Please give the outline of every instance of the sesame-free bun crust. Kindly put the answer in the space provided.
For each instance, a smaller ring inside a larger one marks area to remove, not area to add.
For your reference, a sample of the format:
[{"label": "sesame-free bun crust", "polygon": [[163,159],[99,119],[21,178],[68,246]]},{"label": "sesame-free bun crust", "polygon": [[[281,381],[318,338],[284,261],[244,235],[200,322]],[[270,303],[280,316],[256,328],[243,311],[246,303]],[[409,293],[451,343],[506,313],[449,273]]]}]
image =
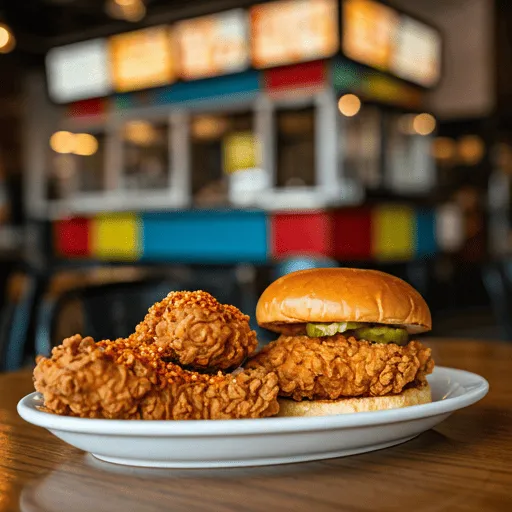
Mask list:
[{"label": "sesame-free bun crust", "polygon": [[430,386],[427,384],[420,387],[409,388],[397,395],[393,395],[374,397],[352,398],[347,398],[335,400],[319,400],[313,401],[307,400],[303,400],[299,402],[286,398],[279,399],[280,410],[278,416],[282,417],[299,416],[322,416],[393,409],[429,403],[432,401]]},{"label": "sesame-free bun crust", "polygon": [[374,323],[403,326],[411,333],[420,333],[430,330],[432,326],[430,310],[422,297],[414,288],[404,281],[392,275],[375,270],[340,268],[321,268],[297,271],[283,276],[268,286],[259,299],[256,310],[256,317],[259,325],[275,332],[283,332],[283,328],[290,324],[313,323],[354,322]]}]

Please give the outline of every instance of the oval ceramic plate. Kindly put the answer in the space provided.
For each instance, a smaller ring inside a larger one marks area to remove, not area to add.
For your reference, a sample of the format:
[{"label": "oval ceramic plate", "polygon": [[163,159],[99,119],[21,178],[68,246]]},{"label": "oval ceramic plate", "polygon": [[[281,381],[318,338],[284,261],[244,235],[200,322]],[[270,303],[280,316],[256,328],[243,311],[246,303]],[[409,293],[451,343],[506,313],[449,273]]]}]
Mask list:
[{"label": "oval ceramic plate", "polygon": [[87,419],[54,415],[37,409],[42,403],[41,394],[33,393],[19,401],[18,411],[22,418],[31,423],[45,428],[69,444],[92,454],[99,459],[118,464],[152,467],[185,468],[202,468],[280,464],[339,457],[376,450],[402,443],[435,426],[455,411],[473,404],[485,396],[489,387],[485,379],[475,374],[455,369],[437,367],[429,378],[433,399],[432,403],[391,410],[319,417],[273,418],[240,420],[168,421]]}]

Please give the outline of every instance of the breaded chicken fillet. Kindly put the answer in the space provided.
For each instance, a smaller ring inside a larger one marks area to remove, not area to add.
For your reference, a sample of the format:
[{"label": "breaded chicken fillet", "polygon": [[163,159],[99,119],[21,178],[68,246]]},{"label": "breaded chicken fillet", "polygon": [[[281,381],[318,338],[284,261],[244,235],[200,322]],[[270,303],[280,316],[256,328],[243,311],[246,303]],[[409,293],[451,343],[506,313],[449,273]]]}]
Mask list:
[{"label": "breaded chicken fillet", "polygon": [[154,343],[135,342],[129,339],[95,342],[91,337],[85,338],[77,335],[65,340],[62,345],[54,348],[50,358],[39,357],[34,372],[35,389],[43,395],[46,410],[58,414],[91,418],[142,419],[164,420],[257,418],[275,415],[278,410],[277,396],[278,390],[276,374],[260,370],[247,370],[232,374],[207,375],[185,370],[162,357],[163,347]]},{"label": "breaded chicken fillet", "polygon": [[413,340],[404,346],[393,344],[374,344],[338,334],[334,336],[323,338],[312,338],[305,336],[282,336],[276,341],[269,344],[247,364],[247,368],[271,371],[277,374],[281,396],[291,397],[296,400],[308,399],[319,400],[345,397],[378,396],[401,393],[407,385],[420,386],[426,382],[426,375],[432,372],[434,366],[430,349]]}]

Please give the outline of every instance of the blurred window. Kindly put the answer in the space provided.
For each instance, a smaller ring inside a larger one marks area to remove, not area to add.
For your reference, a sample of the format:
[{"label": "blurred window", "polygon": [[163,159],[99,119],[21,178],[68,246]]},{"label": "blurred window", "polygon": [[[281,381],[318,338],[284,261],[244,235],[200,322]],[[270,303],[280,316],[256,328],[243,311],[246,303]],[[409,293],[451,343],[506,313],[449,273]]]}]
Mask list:
[{"label": "blurred window", "polygon": [[387,189],[394,193],[408,194],[427,193],[435,185],[436,174],[435,163],[431,153],[431,140],[430,133],[419,135],[415,121],[419,116],[412,114],[402,114],[388,113],[385,118],[386,143],[385,148],[385,178]]},{"label": "blurred window", "polygon": [[105,191],[105,151],[106,137],[104,133],[79,133],[60,131],[52,135],[49,151],[47,193],[49,199],[66,199],[82,193],[92,193]]},{"label": "blurred window", "polygon": [[340,157],[343,161],[339,168],[343,170],[344,176],[362,184],[366,188],[375,189],[380,187],[382,180],[381,157],[382,150],[381,145],[381,114],[377,107],[363,106],[359,112],[351,117],[343,117],[344,128],[339,133],[340,140],[339,147],[341,152]]},{"label": "blurred window", "polygon": [[[254,132],[254,116],[252,111],[224,114],[205,114],[191,116],[190,135],[191,145],[190,149],[191,167],[191,185],[194,204],[198,206],[211,206],[228,204],[228,173],[240,170],[247,166],[252,166],[253,162],[245,164],[247,139],[252,137]],[[233,161],[233,154],[238,161]]]},{"label": "blurred window", "polygon": [[170,184],[170,132],[169,123],[161,121],[155,122],[137,120],[127,122],[124,126],[122,134],[123,146],[123,188],[127,190],[151,190],[167,188]]},{"label": "blurred window", "polygon": [[315,131],[315,106],[298,109],[278,109],[275,116],[277,149],[276,168],[276,186],[280,188],[285,187],[316,186],[316,167],[315,162],[316,156]]}]

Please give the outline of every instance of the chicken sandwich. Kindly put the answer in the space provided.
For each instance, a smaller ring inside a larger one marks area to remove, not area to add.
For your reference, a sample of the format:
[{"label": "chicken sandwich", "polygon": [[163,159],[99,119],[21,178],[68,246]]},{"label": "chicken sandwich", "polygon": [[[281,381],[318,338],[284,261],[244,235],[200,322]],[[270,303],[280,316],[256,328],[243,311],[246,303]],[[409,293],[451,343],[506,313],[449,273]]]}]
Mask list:
[{"label": "chicken sandwich", "polygon": [[426,377],[433,371],[434,363],[431,357],[431,350],[414,339],[415,335],[431,330],[431,314],[425,301],[415,289],[397,277],[378,271],[358,269],[335,268],[304,270],[285,275],[270,285],[261,296],[257,305],[256,316],[259,325],[280,334],[279,338],[268,345],[248,362],[247,367],[275,373],[278,377],[280,416],[313,416],[397,408],[431,402],[431,393]]}]

